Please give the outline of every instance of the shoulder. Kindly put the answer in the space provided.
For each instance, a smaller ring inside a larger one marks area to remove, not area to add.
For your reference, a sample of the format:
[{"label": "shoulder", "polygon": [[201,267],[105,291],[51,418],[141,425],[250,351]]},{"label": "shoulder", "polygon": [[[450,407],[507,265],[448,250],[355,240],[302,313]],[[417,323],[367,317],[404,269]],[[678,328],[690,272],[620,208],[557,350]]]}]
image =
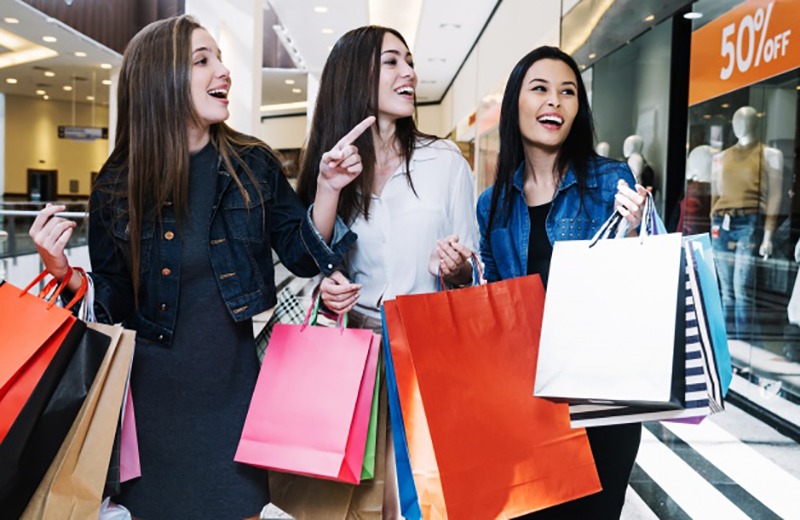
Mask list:
[{"label": "shoulder", "polygon": [[492,194],[495,186],[489,186],[479,195],[477,204],[478,208],[478,211],[488,211],[489,207],[491,203]]},{"label": "shoulder", "polygon": [[589,160],[588,167],[588,174],[589,178],[594,180],[596,184],[603,188],[616,191],[616,186],[619,179],[624,179],[632,188],[636,182],[629,166],[624,162],[605,157],[598,156]]},{"label": "shoulder", "polygon": [[432,139],[421,137],[415,141],[413,159],[421,161],[430,160],[450,161],[451,162],[462,163],[468,166],[458,146],[452,141],[445,139]]},{"label": "shoulder", "polygon": [[252,172],[257,177],[264,175],[273,175],[282,171],[282,165],[277,153],[270,148],[262,141],[252,137],[252,142],[245,145],[237,145],[233,147],[236,153]]}]

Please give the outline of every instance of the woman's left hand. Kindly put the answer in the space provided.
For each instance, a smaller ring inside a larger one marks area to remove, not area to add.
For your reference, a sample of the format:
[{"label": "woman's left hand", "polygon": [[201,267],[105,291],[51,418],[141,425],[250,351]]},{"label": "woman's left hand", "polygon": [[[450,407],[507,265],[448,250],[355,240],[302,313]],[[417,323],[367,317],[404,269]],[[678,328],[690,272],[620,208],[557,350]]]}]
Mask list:
[{"label": "woman's left hand", "polygon": [[436,277],[440,271],[442,275],[449,283],[461,284],[468,283],[471,272],[471,267],[468,261],[472,253],[467,247],[460,243],[458,235],[451,235],[437,241],[437,245],[432,252],[430,261],[429,270]]},{"label": "woman's left hand", "polygon": [[630,229],[635,233],[636,229],[642,221],[644,205],[647,194],[647,190],[642,186],[638,184],[635,185],[635,191],[629,187],[626,181],[620,179],[617,186],[618,190],[615,199],[614,208],[628,221]]}]

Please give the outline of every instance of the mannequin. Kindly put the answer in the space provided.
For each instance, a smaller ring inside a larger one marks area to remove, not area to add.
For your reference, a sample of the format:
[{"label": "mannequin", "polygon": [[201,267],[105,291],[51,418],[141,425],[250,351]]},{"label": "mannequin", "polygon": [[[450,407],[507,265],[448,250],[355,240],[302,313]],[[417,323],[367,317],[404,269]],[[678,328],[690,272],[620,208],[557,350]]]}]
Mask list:
[{"label": "mannequin", "polygon": [[761,144],[757,134],[757,113],[754,108],[747,106],[738,109],[734,114],[732,122],[733,133],[737,138],[737,143],[714,156],[712,162],[711,195],[712,236],[715,253],[719,259],[717,267],[729,336],[739,339],[750,339],[758,335],[756,330],[754,285],[755,271],[753,257],[757,254],[766,259],[773,253],[772,237],[776,227],[781,200],[783,157],[781,151]]},{"label": "mannequin", "polygon": [[710,225],[708,217],[711,207],[711,183],[712,159],[714,154],[720,151],[708,145],[700,145],[693,149],[687,158],[685,194],[680,204],[680,220],[678,229],[687,235],[706,233],[710,231]]},{"label": "mannequin", "polygon": [[636,179],[636,181],[650,191],[654,193],[654,173],[651,167],[647,163],[643,155],[644,142],[642,137],[638,135],[631,135],[624,140],[623,147],[623,154]]},{"label": "mannequin", "polygon": [[609,157],[610,151],[610,146],[608,142],[602,141],[597,144],[595,150],[597,154],[603,157]]}]

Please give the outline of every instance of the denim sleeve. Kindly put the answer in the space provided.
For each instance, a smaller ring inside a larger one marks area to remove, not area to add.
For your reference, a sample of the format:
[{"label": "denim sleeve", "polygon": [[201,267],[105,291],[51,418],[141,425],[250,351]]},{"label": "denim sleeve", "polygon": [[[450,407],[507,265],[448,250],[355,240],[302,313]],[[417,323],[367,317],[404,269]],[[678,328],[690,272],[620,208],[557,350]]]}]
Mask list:
[{"label": "denim sleeve", "polygon": [[484,266],[484,275],[488,283],[500,280],[500,278],[489,241],[490,230],[488,228],[488,219],[491,201],[492,186],[480,195],[477,206],[477,217],[480,234],[480,256]]},{"label": "denim sleeve", "polygon": [[343,270],[342,267],[344,255],[357,238],[356,234],[349,229],[341,218],[337,216],[330,247],[325,241],[314,225],[312,219],[313,203],[307,211],[301,227],[301,234],[304,243],[323,274],[327,277],[336,270]]},{"label": "denim sleeve", "polygon": [[270,207],[270,233],[271,243],[281,261],[293,274],[303,277],[311,277],[321,272],[326,275],[332,273],[338,265],[342,263],[343,256],[356,239],[356,235],[348,230],[342,221],[337,219],[331,244],[329,247],[314,226],[311,219],[311,208],[306,208],[292,188],[282,171],[280,164],[273,156],[267,162],[269,183],[272,188]]},{"label": "denim sleeve", "polygon": [[[122,322],[135,310],[134,290],[127,259],[115,242],[112,227],[114,223],[113,206],[109,196],[100,186],[91,194],[88,236],[90,260],[92,267],[91,276],[95,291],[94,311],[98,322],[111,324]],[[105,185],[99,180],[97,186]]]}]

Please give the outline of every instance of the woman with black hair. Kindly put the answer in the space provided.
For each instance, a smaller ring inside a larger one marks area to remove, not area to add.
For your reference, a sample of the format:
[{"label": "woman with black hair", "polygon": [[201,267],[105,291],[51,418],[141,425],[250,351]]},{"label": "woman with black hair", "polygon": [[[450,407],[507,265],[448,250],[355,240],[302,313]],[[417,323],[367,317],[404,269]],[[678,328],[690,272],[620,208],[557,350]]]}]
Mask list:
[{"label": "woman with black hair", "polygon": [[[477,210],[481,239],[480,250],[488,282],[539,273],[546,287],[553,241],[590,239],[616,208],[625,217],[634,233],[641,220],[645,191],[638,184],[633,191],[634,177],[626,164],[596,155],[593,146],[593,123],[587,95],[578,67],[572,58],[557,48],[544,46],[534,50],[519,61],[513,70],[506,85],[500,116],[500,146],[495,184],[480,195]],[[619,518],[628,482],[641,437],[641,426],[637,424],[588,428],[587,432],[603,489],[598,493],[526,516],[532,519],[590,518],[594,519]]]}]

